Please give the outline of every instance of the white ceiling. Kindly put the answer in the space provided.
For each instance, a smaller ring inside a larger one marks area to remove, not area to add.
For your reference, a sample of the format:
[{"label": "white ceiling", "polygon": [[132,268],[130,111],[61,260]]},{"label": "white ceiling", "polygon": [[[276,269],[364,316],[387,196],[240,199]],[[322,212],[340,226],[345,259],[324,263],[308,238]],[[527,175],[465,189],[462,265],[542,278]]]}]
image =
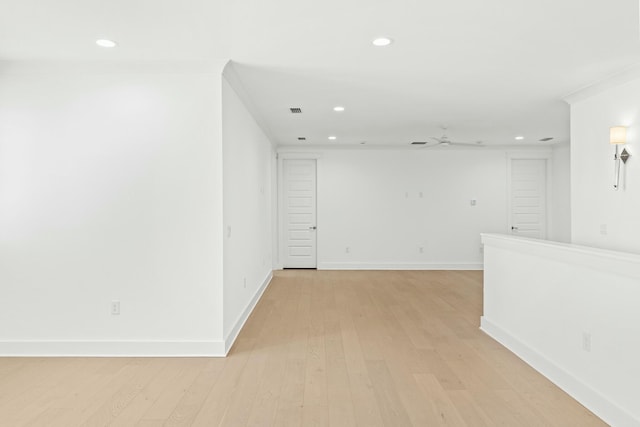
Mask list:
[{"label": "white ceiling", "polygon": [[[470,142],[481,140],[486,144],[540,144],[537,139],[552,136],[556,142],[568,141],[568,106],[561,100],[565,95],[620,71],[640,60],[638,0],[585,1],[581,0],[438,0],[155,0],[0,0],[0,60],[194,60],[223,57],[233,59],[236,71],[269,134],[281,145],[351,145],[367,141],[368,145],[406,145],[413,141],[441,135],[440,127],[448,125],[450,138]],[[111,38],[119,42],[119,47],[110,51],[93,45],[96,38]],[[371,40],[380,34],[393,38],[394,44],[385,48],[372,47]],[[291,115],[288,107],[301,107],[304,114]],[[342,114],[331,111],[336,104],[347,108]],[[516,135],[525,135],[524,141],[514,141]],[[299,135],[308,138],[304,144],[297,141]],[[336,141],[327,141],[329,134],[338,136]]]}]

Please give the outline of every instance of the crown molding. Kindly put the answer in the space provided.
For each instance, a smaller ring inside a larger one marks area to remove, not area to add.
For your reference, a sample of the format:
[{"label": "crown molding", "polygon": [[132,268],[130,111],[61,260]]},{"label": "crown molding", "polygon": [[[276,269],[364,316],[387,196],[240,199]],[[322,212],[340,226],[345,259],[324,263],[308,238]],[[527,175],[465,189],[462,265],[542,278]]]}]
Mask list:
[{"label": "crown molding", "polygon": [[76,75],[87,74],[115,74],[126,73],[149,74],[220,74],[228,59],[203,59],[201,60],[191,60],[141,61],[137,60],[133,61],[126,60],[106,61],[49,60],[34,60],[0,61],[0,75],[15,75],[72,74]]},{"label": "crown molding", "polygon": [[636,63],[604,79],[581,88],[563,97],[564,101],[571,105],[589,98],[604,91],[640,78],[640,63]]}]

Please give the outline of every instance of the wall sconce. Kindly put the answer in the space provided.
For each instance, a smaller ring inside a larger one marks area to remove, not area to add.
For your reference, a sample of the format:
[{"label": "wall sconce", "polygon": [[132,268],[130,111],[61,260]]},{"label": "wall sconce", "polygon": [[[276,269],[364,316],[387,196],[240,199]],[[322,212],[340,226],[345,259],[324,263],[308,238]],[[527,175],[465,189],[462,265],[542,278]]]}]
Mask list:
[{"label": "wall sconce", "polygon": [[616,126],[610,128],[610,144],[615,145],[615,151],[614,160],[615,164],[614,181],[614,189],[618,190],[619,186],[620,164],[621,159],[624,165],[630,156],[626,148],[619,154],[618,146],[626,143],[626,138],[627,128],[624,126]]}]

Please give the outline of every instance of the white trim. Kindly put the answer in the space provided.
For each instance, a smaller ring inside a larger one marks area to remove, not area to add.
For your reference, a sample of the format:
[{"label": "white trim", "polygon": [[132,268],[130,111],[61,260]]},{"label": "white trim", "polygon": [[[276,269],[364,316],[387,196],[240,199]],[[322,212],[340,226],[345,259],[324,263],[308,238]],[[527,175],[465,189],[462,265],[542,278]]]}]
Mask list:
[{"label": "white trim", "polygon": [[279,196],[280,190],[278,180],[278,156],[277,151],[273,150],[270,162],[271,172],[270,181],[272,193],[271,194],[271,237],[272,237],[270,258],[272,271],[273,270],[281,269],[279,265],[279,204]]},{"label": "white trim", "polygon": [[335,262],[322,262],[318,264],[318,270],[483,270],[483,263],[375,263]]},{"label": "white trim", "polygon": [[278,158],[281,160],[287,159],[288,160],[292,159],[311,160],[315,160],[319,159],[323,157],[323,153],[313,152],[293,152],[283,151],[280,149],[278,149]]},{"label": "white trim", "polygon": [[[277,158],[277,216],[278,220],[277,224],[278,230],[277,234],[278,246],[276,269],[281,270],[284,268],[285,251],[284,211],[284,194],[283,190],[284,186],[283,163],[284,160],[316,160],[316,226],[318,230],[320,219],[318,215],[318,181],[320,166],[321,153],[310,153],[289,152],[281,153],[278,149]],[[318,264],[319,250],[318,239],[316,234],[316,268]]]},{"label": "white trim", "polygon": [[228,61],[224,59],[215,59],[211,60],[145,60],[86,61],[64,60],[60,61],[52,60],[30,61],[0,61],[0,75],[48,74],[81,75],[96,75],[125,73],[144,74],[210,74],[219,75]]},{"label": "white trim", "polygon": [[[407,144],[372,144],[362,145],[358,143],[349,144],[343,143],[339,145],[323,144],[304,145],[300,145],[282,144],[278,145],[278,153],[298,153],[315,152],[319,150],[330,152],[335,151],[353,151],[357,152],[366,151],[425,151],[424,146],[418,146]],[[480,148],[458,146],[436,147],[429,149],[430,152],[437,151],[467,151],[471,152],[488,151],[507,151],[515,149],[513,144],[498,144],[494,145],[484,145]],[[554,146],[561,143],[569,143],[569,140],[554,140],[554,142],[545,144],[538,142],[534,144],[518,144],[517,149],[524,152],[537,152],[549,150]],[[309,144],[309,142],[304,142],[304,144]]]},{"label": "white trim", "polygon": [[507,151],[506,154],[509,159],[549,159],[552,155],[552,149],[547,147],[546,149],[542,150],[520,151]]},{"label": "white trim", "polygon": [[607,90],[627,83],[640,78],[640,64],[637,63],[609,77],[579,89],[563,97],[563,98],[569,105],[582,101]]},{"label": "white trim", "polygon": [[610,425],[636,427],[640,426],[640,420],[636,419],[630,414],[584,383],[564,370],[560,367],[506,331],[483,316],[481,320],[481,330],[504,346],[567,393]]},{"label": "white trim", "polygon": [[42,341],[28,341],[0,341],[0,357],[225,357],[225,343],[221,341],[61,341],[52,340]]},{"label": "white trim", "polygon": [[273,270],[267,276],[253,297],[249,302],[234,324],[234,325],[225,339],[224,344],[225,348],[224,353],[225,357],[231,349],[241,330],[268,286],[273,277]]},{"label": "white trim", "polygon": [[276,184],[277,191],[276,198],[277,208],[276,213],[277,227],[276,232],[277,248],[275,264],[276,269],[283,270],[284,262],[284,234],[283,230],[284,224],[284,204],[283,187],[284,183],[283,164],[283,159],[279,152],[276,154],[277,168],[277,186]]},{"label": "white trim", "polygon": [[507,185],[507,223],[505,229],[506,234],[512,235],[511,231],[512,205],[511,194],[512,184],[511,180],[512,176],[512,160],[545,160],[545,176],[546,182],[545,205],[545,234],[544,239],[548,239],[551,234],[551,199],[553,187],[552,185],[553,169],[553,151],[549,149],[540,152],[524,151],[511,151],[506,153],[507,161],[506,171],[507,175],[506,179]]},{"label": "white trim", "polygon": [[235,323],[233,328],[224,341],[135,341],[131,340],[123,341],[59,341],[55,340],[39,341],[0,341],[0,357],[225,357],[228,353],[248,318],[260,299],[273,277],[273,272],[270,272],[256,293]]}]

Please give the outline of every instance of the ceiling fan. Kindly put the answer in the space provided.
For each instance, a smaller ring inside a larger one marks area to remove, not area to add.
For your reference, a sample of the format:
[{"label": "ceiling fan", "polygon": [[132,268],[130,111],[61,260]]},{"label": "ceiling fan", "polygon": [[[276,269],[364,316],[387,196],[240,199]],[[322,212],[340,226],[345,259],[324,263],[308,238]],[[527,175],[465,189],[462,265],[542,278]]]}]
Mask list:
[{"label": "ceiling fan", "polygon": [[443,135],[440,137],[428,137],[435,141],[435,144],[430,141],[415,141],[410,144],[415,145],[426,145],[425,149],[426,148],[431,148],[442,145],[443,146],[459,146],[478,147],[483,147],[481,140],[476,143],[467,143],[454,141],[450,140],[446,134],[447,128],[443,127]]}]

